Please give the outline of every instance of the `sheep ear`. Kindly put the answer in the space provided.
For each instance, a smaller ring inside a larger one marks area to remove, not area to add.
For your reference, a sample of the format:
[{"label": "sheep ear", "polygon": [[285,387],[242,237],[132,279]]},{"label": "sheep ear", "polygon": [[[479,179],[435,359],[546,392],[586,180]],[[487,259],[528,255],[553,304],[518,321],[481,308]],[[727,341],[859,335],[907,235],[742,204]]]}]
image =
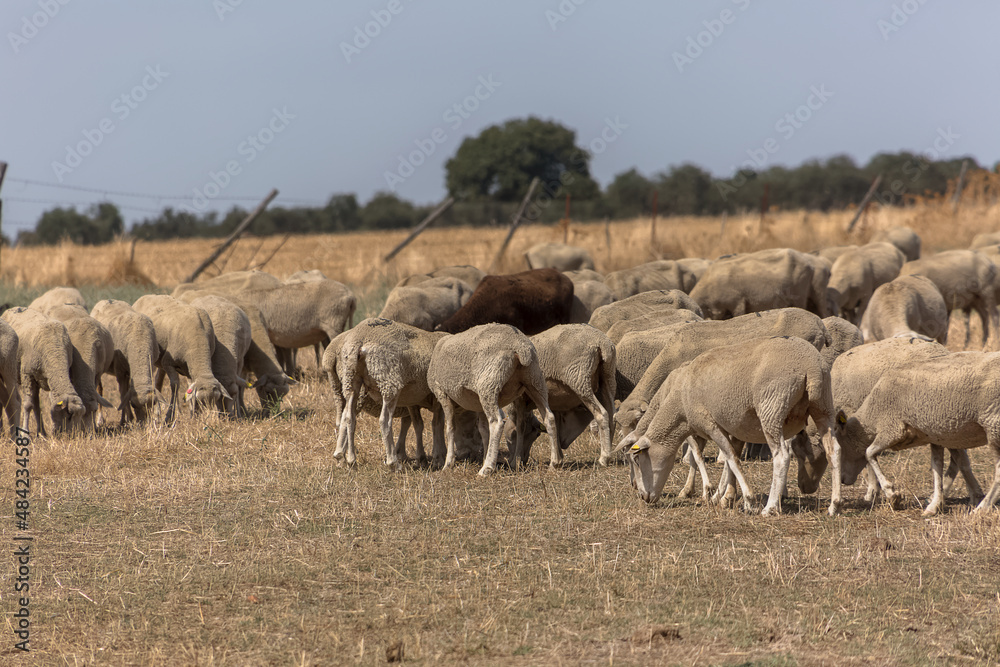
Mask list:
[{"label": "sheep ear", "polygon": [[651,443],[648,437],[644,436],[639,439],[639,441],[632,445],[629,451],[638,453],[638,452],[649,449]]},{"label": "sheep ear", "polygon": [[636,440],[635,432],[633,431],[625,436],[621,441],[615,448],[613,452],[615,454],[619,453],[627,447],[633,444]]},{"label": "sheep ear", "polygon": [[100,405],[104,407],[110,408],[114,408],[113,404],[101,396],[97,394],[97,400]]},{"label": "sheep ear", "polygon": [[288,386],[300,384],[299,383],[299,382],[293,378],[290,377],[286,375],[283,377],[286,379]]},{"label": "sheep ear", "polygon": [[224,398],[228,400],[232,400],[232,397],[220,383],[219,388]]},{"label": "sheep ear", "polygon": [[254,382],[248,382],[248,388],[255,389],[263,385],[264,383],[264,376],[258,376]]},{"label": "sheep ear", "polygon": [[242,386],[248,388],[253,388],[254,384],[242,377],[238,376],[237,375],[237,379],[241,385]]}]

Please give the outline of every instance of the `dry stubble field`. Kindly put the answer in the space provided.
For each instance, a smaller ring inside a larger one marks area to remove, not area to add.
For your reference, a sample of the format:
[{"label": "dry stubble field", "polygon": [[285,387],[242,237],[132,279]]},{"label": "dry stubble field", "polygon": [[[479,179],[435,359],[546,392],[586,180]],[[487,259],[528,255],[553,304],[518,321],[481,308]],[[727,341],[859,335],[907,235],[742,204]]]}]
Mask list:
[{"label": "dry stubble field", "polygon": [[[649,508],[632,496],[625,467],[595,468],[596,444],[588,433],[569,449],[567,469],[554,472],[537,463],[547,448],[537,443],[529,470],[480,480],[472,463],[444,473],[417,469],[392,474],[381,466],[376,421],[366,416],[359,423],[359,465],[353,471],[334,465],[329,388],[314,379],[294,389],[281,414],[235,423],[210,417],[184,417],[175,427],[36,441],[31,462],[34,565],[31,594],[31,655],[13,652],[13,560],[0,573],[0,598],[8,623],[0,653],[4,664],[294,665],[383,664],[401,651],[406,662],[484,664],[718,664],[732,665],[993,664],[1000,662],[1000,521],[996,513],[972,518],[961,481],[941,516],[925,521],[919,511],[930,492],[929,451],[919,450],[889,457],[886,467],[909,499],[900,511],[864,502],[861,488],[847,488],[844,516],[828,518],[829,478],[816,497],[800,497],[792,482],[782,517],[764,518],[670,496]],[[503,231],[436,230],[402,253],[399,267],[380,268],[376,260],[404,234],[292,238],[266,268],[279,275],[314,267],[358,287],[366,312],[377,312],[388,281],[397,275],[454,263],[487,264]],[[761,230],[754,219],[730,219],[720,240],[721,220],[660,220],[661,253],[711,254],[766,245],[806,245],[845,241],[838,231],[847,215],[778,214]],[[9,298],[31,296],[44,284],[100,282],[124,248],[5,249],[1,267]],[[650,255],[648,220],[612,224],[612,251],[607,254],[604,225],[573,226],[569,240],[590,247],[604,270],[643,261]],[[134,267],[168,290],[208,252],[210,242],[139,243]],[[920,219],[891,220],[914,225],[932,248],[964,244],[976,230],[1000,227],[991,209],[973,218],[921,228]],[[13,551],[13,456],[1,460],[0,538]],[[558,231],[537,227],[519,231],[510,255],[536,240],[559,240]],[[759,493],[768,487],[770,463],[748,463],[748,477]],[[984,483],[991,479],[989,453],[972,451],[974,469]],[[245,240],[226,268],[243,269],[252,248]],[[262,256],[281,240],[263,239]],[[683,480],[677,472],[667,487],[675,492]]]}]

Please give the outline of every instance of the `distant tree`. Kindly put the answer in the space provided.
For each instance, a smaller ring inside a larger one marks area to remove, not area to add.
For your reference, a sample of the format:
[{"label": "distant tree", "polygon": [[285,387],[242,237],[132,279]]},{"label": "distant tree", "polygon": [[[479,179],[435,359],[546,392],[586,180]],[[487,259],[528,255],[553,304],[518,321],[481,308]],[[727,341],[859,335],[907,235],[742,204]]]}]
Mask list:
[{"label": "distant tree", "polygon": [[394,229],[412,226],[416,224],[419,213],[414,205],[388,192],[379,192],[367,203],[361,212],[361,228],[369,230],[375,230]]},{"label": "distant tree", "polygon": [[92,239],[96,233],[95,225],[89,217],[73,208],[64,208],[60,207],[43,212],[35,231],[35,240],[42,245],[53,245],[58,243],[63,239],[68,239],[81,245],[93,243]]},{"label": "distant tree", "polygon": [[606,189],[605,202],[610,214],[618,218],[628,218],[651,213],[652,194],[654,190],[654,184],[634,168],[618,174]]},{"label": "distant tree", "polygon": [[91,206],[88,210],[88,215],[92,222],[92,237],[89,243],[93,244],[108,243],[124,232],[124,220],[117,206],[109,202],[102,202]]},{"label": "distant tree", "polygon": [[665,214],[680,215],[700,215],[710,212],[709,202],[713,181],[711,174],[694,164],[686,163],[679,166],[670,167],[668,171],[659,173],[656,178],[659,195],[659,210]]},{"label": "distant tree", "polygon": [[331,197],[324,210],[326,221],[323,229],[319,230],[324,232],[345,231],[357,229],[362,225],[361,208],[354,193],[336,194]]},{"label": "distant tree", "polygon": [[477,137],[464,139],[454,156],[446,164],[446,183],[449,193],[459,199],[476,200],[517,201],[523,197],[532,179],[538,176],[547,195],[551,196],[567,192],[575,199],[589,200],[597,197],[600,188],[589,173],[590,155],[576,144],[576,135],[574,131],[556,122],[531,117],[524,119],[516,119],[484,129]]}]

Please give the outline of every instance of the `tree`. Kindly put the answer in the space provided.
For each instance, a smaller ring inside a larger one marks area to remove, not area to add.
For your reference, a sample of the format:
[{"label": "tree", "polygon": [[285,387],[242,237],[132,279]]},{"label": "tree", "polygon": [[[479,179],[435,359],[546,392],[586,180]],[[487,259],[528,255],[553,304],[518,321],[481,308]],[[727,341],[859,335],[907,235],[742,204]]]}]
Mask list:
[{"label": "tree", "polygon": [[625,172],[619,173],[608,187],[606,191],[605,198],[610,214],[617,218],[628,218],[651,213],[651,201],[654,184],[634,168]]},{"label": "tree", "polygon": [[362,229],[378,230],[404,228],[416,224],[419,213],[412,203],[403,200],[390,192],[378,192],[365,206],[361,213]]},{"label": "tree", "polygon": [[709,197],[712,192],[713,179],[709,173],[694,164],[686,163],[679,166],[671,167],[668,172],[661,172],[657,177],[657,188],[659,192],[659,207],[665,214],[680,215],[700,215],[709,213]]},{"label": "tree", "polygon": [[25,236],[23,242],[28,244],[33,242],[44,245],[53,245],[65,238],[80,245],[93,245],[110,242],[117,235],[122,233],[124,226],[120,213],[114,204],[105,202],[90,207],[88,214],[81,213],[74,208],[57,208],[44,212],[36,228],[34,238]]},{"label": "tree", "polygon": [[576,135],[574,131],[556,122],[530,117],[526,119],[515,119],[486,128],[477,137],[464,139],[456,153],[446,164],[446,184],[450,194],[461,200],[477,200],[518,201],[524,196],[532,179],[538,177],[541,182],[541,188],[549,197],[568,192],[575,199],[589,200],[597,197],[600,189],[589,173],[590,154],[576,145]]}]

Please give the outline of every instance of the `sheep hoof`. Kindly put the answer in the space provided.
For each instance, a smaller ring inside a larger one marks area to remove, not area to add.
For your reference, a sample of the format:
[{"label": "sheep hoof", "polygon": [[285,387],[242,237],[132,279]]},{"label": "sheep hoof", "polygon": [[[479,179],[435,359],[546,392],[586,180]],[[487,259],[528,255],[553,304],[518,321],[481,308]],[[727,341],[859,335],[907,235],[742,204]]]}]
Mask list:
[{"label": "sheep hoof", "polygon": [[601,456],[598,461],[598,465],[602,467],[607,467],[609,463],[610,457],[608,456]]},{"label": "sheep hoof", "polygon": [[927,507],[922,513],[922,517],[927,518],[934,517],[937,513],[937,507]]},{"label": "sheep hoof", "polygon": [[486,477],[495,471],[495,467],[488,467],[484,466],[478,473],[478,477]]},{"label": "sheep hoof", "polygon": [[900,497],[891,489],[885,489],[885,497],[888,504],[893,510],[897,510],[900,506]]},{"label": "sheep hoof", "polygon": [[831,502],[828,511],[829,516],[833,517],[840,513],[840,503]]}]

